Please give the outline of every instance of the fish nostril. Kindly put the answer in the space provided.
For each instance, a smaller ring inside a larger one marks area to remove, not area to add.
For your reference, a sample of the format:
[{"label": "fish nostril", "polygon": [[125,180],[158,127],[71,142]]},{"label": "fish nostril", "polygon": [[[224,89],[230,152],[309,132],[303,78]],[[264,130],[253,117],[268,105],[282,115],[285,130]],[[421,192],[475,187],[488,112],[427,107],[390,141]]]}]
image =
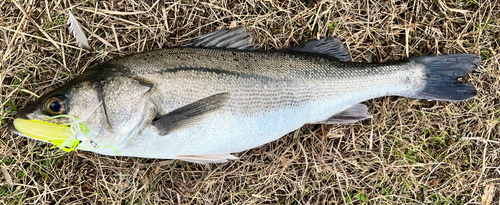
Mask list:
[{"label": "fish nostril", "polygon": [[25,114],[21,112],[17,112],[15,115],[19,118],[24,119],[28,119],[26,115]]}]

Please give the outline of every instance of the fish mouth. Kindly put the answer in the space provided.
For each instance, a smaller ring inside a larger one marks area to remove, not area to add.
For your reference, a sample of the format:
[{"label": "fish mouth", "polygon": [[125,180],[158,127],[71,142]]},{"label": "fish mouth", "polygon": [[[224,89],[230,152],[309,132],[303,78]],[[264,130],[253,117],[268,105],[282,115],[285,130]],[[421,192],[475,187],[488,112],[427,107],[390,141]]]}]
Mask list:
[{"label": "fish mouth", "polygon": [[18,134],[16,133],[21,133],[15,128],[14,123],[14,121],[10,121],[7,125],[7,129],[8,129],[12,132]]},{"label": "fish mouth", "polygon": [[[20,133],[16,128],[14,125],[14,121],[13,120],[11,121],[7,124],[7,129],[11,130],[11,132],[18,134]],[[17,112],[19,113],[16,113],[16,117],[19,118],[24,119],[28,119],[26,115],[21,112]]]}]

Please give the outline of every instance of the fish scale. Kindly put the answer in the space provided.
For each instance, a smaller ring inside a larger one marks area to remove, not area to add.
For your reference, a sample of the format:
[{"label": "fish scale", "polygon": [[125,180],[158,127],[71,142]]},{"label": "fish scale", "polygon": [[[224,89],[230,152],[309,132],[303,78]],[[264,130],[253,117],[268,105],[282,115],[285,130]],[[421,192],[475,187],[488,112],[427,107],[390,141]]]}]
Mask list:
[{"label": "fish scale", "polygon": [[[475,54],[455,54],[449,55],[413,57],[394,62],[375,64],[351,63],[349,54],[338,39],[329,37],[310,41],[294,47],[269,51],[258,50],[252,40],[252,36],[242,28],[218,31],[199,38],[184,46],[128,55],[94,66],[62,86],[46,94],[33,103],[19,111],[19,116],[29,120],[42,120],[47,119],[48,123],[61,124],[61,118],[52,118],[53,114],[44,105],[56,102],[68,102],[58,112],[81,119],[85,118],[87,140],[82,139],[78,149],[109,155],[181,160],[199,163],[225,162],[229,159],[236,159],[231,153],[247,150],[275,140],[307,124],[316,123],[341,124],[357,122],[372,117],[367,113],[368,108],[360,102],[379,97],[392,95],[424,99],[455,101],[467,100],[475,96],[477,92],[471,83],[461,83],[457,79],[465,76],[479,65],[481,59]],[[17,120],[16,126],[9,126],[14,132],[43,141],[47,136],[38,137],[27,125],[40,123],[36,121]]]},{"label": "fish scale", "polygon": [[[157,90],[151,98],[159,112],[165,114],[200,99],[219,93],[227,92],[231,95],[228,104],[217,113],[195,128],[178,131],[167,136],[159,136],[152,125],[121,149],[124,155],[136,155],[139,151],[142,157],[156,157],[163,144],[168,144],[177,149],[165,151],[160,155],[171,159],[179,155],[198,155],[221,154],[243,151],[277,139],[287,133],[305,124],[323,121],[354,104],[373,98],[388,95],[402,95],[420,89],[416,87],[423,76],[410,64],[394,64],[369,68],[351,66],[352,71],[337,68],[340,63],[323,60],[302,63],[303,58],[294,58],[293,55],[285,54],[267,55],[264,51],[250,54],[240,53],[246,57],[237,61],[231,60],[224,61],[225,56],[234,56],[234,51],[223,50],[191,49],[182,48],[182,52],[187,56],[198,55],[197,60],[204,61],[203,56],[219,56],[217,63],[198,70],[186,69],[185,71],[171,65],[165,65],[163,69],[178,69],[174,72],[167,72],[156,68],[156,63],[152,65],[135,60],[129,61],[130,64],[123,62],[119,65],[128,68],[137,68],[138,63],[146,69],[137,69],[136,74],[154,83]],[[238,65],[252,62],[260,56],[266,56],[260,63],[246,66],[238,71]],[[290,62],[288,67],[271,68],[279,64],[278,56]],[[198,66],[196,61],[179,66],[190,68]],[[416,84],[401,83],[404,79],[413,78]],[[146,147],[156,151],[149,153],[135,148]],[[367,76],[362,70],[377,69]],[[318,61],[331,64],[318,66]],[[163,74],[150,73],[151,69]],[[184,50],[191,50],[191,54],[185,54]],[[345,95],[356,91],[357,95]],[[300,70],[304,66],[314,66]],[[264,64],[267,69],[260,69]],[[150,54],[151,59],[156,55]],[[204,53],[216,53],[209,55]]]},{"label": "fish scale", "polygon": [[[264,108],[283,108],[282,104],[296,104],[321,100],[328,98],[339,98],[339,95],[367,88],[371,89],[366,96],[352,96],[354,103],[389,94],[401,95],[418,89],[418,82],[422,80],[422,74],[418,75],[418,70],[405,63],[397,63],[368,67],[363,64],[350,64],[313,56],[304,57],[282,52],[254,52],[250,53],[220,49],[218,50],[199,48],[180,48],[174,49],[154,51],[139,56],[108,62],[114,66],[126,68],[132,73],[154,82],[159,88],[155,94],[158,107],[163,108],[162,113],[166,113],[178,107],[189,103],[201,98],[222,92],[229,92],[234,95],[228,107],[236,107],[247,104],[242,110],[260,110]],[[145,57],[157,59],[161,56],[171,56],[160,63],[156,62],[144,61]],[[383,85],[392,88],[379,93],[372,86]],[[184,62],[173,62],[169,59],[189,59],[193,56],[197,57]],[[416,83],[400,83],[411,77]],[[191,69],[201,67],[203,62],[215,62],[211,64],[207,64],[201,69]],[[284,66],[281,62],[287,62]]]}]

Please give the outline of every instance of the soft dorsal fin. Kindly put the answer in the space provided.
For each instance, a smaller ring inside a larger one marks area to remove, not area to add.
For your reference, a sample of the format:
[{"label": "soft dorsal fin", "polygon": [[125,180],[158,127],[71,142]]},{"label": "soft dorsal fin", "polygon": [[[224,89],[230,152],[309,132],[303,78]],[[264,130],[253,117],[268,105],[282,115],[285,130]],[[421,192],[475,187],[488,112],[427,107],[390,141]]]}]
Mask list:
[{"label": "soft dorsal fin", "polygon": [[183,46],[190,47],[195,47],[216,48],[222,48],[244,50],[254,50],[258,49],[256,45],[253,41],[253,36],[251,32],[246,32],[244,26],[239,28],[227,29],[220,30],[200,37],[196,39],[190,43]]},{"label": "soft dorsal fin", "polygon": [[159,129],[159,134],[163,136],[168,134],[176,130],[188,127],[194,124],[198,123],[204,119],[210,114],[216,111],[225,106],[229,98],[229,93],[219,93],[221,94],[216,94],[176,109],[168,113],[160,118],[152,122],[152,124]]},{"label": "soft dorsal fin", "polygon": [[337,59],[342,62],[347,62],[351,60],[351,57],[344,46],[338,38],[329,37],[325,37],[318,40],[311,40],[293,47],[287,48],[284,50],[298,51],[296,52],[312,53],[326,55]]},{"label": "soft dorsal fin", "polygon": [[373,117],[366,112],[368,112],[368,108],[366,105],[362,104],[356,104],[341,112],[336,114],[328,119],[320,123],[331,124],[345,124],[357,122],[366,119]]}]

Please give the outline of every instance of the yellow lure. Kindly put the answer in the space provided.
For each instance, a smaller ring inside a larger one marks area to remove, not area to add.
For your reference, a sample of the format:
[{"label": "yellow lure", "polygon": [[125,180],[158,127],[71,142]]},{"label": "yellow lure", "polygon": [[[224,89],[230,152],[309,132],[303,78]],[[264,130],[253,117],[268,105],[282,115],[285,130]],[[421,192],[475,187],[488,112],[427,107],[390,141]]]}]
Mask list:
[{"label": "yellow lure", "polygon": [[13,123],[16,129],[23,134],[29,137],[47,142],[50,142],[64,151],[69,152],[75,150],[79,143],[78,139],[74,138],[75,134],[71,131],[70,127],[46,122],[38,120],[28,120],[16,118]]}]

